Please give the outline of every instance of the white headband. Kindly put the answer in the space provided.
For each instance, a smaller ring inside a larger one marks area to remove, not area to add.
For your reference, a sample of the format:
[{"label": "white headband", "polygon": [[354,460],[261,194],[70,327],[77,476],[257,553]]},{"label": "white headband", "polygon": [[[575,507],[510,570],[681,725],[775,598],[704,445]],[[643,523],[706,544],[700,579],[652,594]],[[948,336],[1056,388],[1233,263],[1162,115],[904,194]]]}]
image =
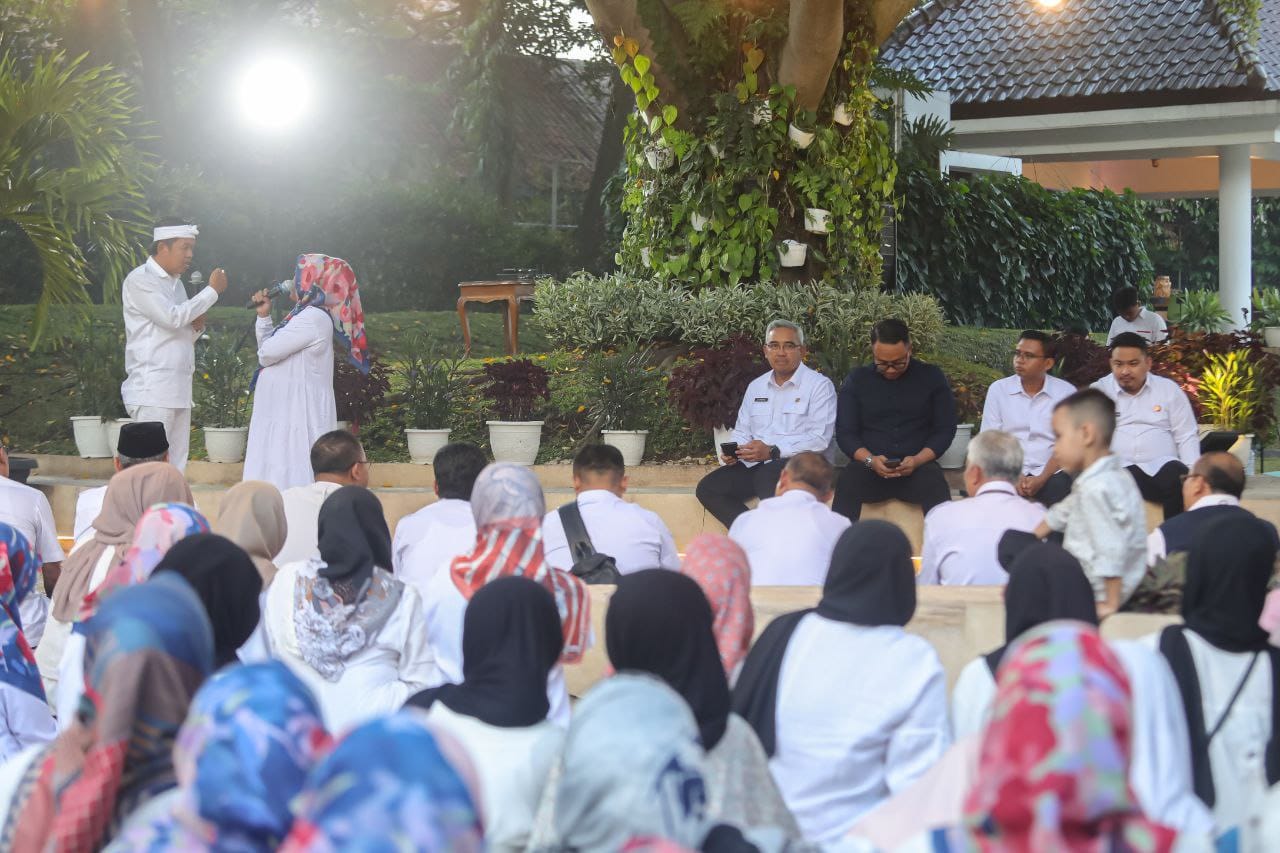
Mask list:
[{"label": "white headband", "polygon": [[153,242],[157,242],[170,239],[181,238],[196,238],[199,232],[196,225],[181,225],[157,227],[153,229]]}]

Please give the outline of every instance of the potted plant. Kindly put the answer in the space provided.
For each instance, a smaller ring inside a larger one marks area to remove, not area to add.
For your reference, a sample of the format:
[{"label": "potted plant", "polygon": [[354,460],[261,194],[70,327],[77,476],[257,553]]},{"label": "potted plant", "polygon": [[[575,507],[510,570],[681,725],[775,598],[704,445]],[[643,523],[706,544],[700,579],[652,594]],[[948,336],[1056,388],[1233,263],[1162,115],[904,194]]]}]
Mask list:
[{"label": "potted plant", "polygon": [[796,240],[786,239],[779,246],[778,251],[781,266],[785,268],[795,268],[804,266],[806,261],[808,248],[807,244]]},{"label": "potted plant", "polygon": [[1200,381],[1199,395],[1204,419],[1218,428],[1239,433],[1240,437],[1230,451],[1239,458],[1246,471],[1253,471],[1252,446],[1254,434],[1249,432],[1261,404],[1259,367],[1249,360],[1249,352],[1242,350],[1234,350],[1226,353],[1210,355]]},{"label": "potted plant", "polygon": [[1219,332],[1232,320],[1222,305],[1216,292],[1208,290],[1185,290],[1180,292],[1172,299],[1168,319],[1187,332]]},{"label": "potted plant", "polygon": [[648,365],[650,350],[637,348],[633,343],[613,354],[602,356],[589,363],[585,372],[591,394],[588,411],[594,422],[593,428],[600,431],[604,443],[615,447],[622,453],[625,466],[639,465],[643,457],[648,433],[646,428],[654,394],[655,377],[653,368]]},{"label": "potted plant", "polygon": [[382,404],[390,388],[390,369],[378,355],[369,351],[369,372],[365,374],[351,364],[345,353],[335,353],[334,386],[337,426],[342,429],[349,429],[358,435],[362,424],[370,420]]},{"label": "potted plant", "polygon": [[972,437],[974,425],[970,423],[957,424],[955,435],[951,443],[943,454],[938,460],[940,466],[945,469],[960,469],[964,467],[967,456],[967,450]]},{"label": "potted plant", "polygon": [[485,379],[484,394],[492,403],[496,419],[487,421],[491,447],[495,460],[525,465],[534,465],[539,450],[543,420],[535,420],[543,404],[550,396],[547,370],[527,359],[488,363],[482,371]]},{"label": "potted plant", "polygon": [[673,403],[682,417],[691,427],[712,433],[717,459],[719,444],[730,439],[747,386],[769,369],[759,341],[743,334],[732,337],[722,347],[697,349],[690,354],[689,360],[677,366],[672,372],[667,388]]},{"label": "potted plant", "polygon": [[829,232],[829,222],[831,215],[829,208],[823,206],[829,190],[831,181],[830,172],[824,164],[818,162],[818,158],[798,160],[790,178],[790,183],[800,195],[805,205],[804,216],[804,229],[812,233],[825,234]]},{"label": "potted plant", "polygon": [[254,351],[246,347],[244,337],[227,334],[215,335],[198,350],[196,364],[196,403],[208,460],[217,463],[235,463],[243,461],[247,440],[247,423],[250,407],[250,382],[256,366]]},{"label": "potted plant", "polygon": [[415,464],[433,464],[435,454],[449,442],[450,430],[447,426],[459,361],[433,357],[420,343],[413,347],[413,354],[405,360],[403,406],[408,423],[412,425],[404,430],[411,462]]},{"label": "potted plant", "polygon": [[82,414],[70,418],[78,454],[84,458],[108,458],[114,455],[114,444],[108,436],[108,429],[112,422],[124,413],[120,397],[120,389],[123,378],[123,342],[115,335],[104,335],[89,324],[83,335],[65,353],[73,368],[78,406]]},{"label": "potted plant", "polygon": [[1252,295],[1252,317],[1251,328],[1262,332],[1267,348],[1280,348],[1280,289],[1274,288],[1256,288]]}]

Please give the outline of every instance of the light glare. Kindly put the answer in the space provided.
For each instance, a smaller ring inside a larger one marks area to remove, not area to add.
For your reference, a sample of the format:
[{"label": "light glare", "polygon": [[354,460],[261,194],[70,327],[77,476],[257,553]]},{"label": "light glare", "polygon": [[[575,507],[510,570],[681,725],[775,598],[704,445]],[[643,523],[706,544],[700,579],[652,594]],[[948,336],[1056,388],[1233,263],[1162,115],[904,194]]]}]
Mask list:
[{"label": "light glare", "polygon": [[310,106],[312,95],[311,81],[300,64],[286,57],[276,56],[258,60],[243,71],[238,81],[236,93],[242,120],[264,131],[279,132],[287,129],[298,121]]}]

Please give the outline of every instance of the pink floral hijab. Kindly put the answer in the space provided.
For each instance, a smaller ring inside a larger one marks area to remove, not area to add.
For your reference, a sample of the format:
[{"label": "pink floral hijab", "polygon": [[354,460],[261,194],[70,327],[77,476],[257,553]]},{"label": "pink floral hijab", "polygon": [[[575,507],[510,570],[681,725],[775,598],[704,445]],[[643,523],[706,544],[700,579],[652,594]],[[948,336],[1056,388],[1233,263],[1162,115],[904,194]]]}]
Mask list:
[{"label": "pink floral hijab", "polygon": [[310,306],[318,307],[328,312],[333,322],[335,336],[347,351],[351,364],[365,374],[370,368],[362,305],[354,272],[346,260],[317,253],[306,253],[298,256],[293,286],[300,302],[282,321],[277,329],[285,325],[304,308]]},{"label": "pink floral hijab", "polygon": [[750,647],[754,631],[754,616],[750,598],[750,574],[748,558],[742,548],[726,536],[713,534],[700,534],[690,542],[682,567],[682,572],[697,581],[711,604],[714,617],[713,628],[722,663],[731,681]]}]

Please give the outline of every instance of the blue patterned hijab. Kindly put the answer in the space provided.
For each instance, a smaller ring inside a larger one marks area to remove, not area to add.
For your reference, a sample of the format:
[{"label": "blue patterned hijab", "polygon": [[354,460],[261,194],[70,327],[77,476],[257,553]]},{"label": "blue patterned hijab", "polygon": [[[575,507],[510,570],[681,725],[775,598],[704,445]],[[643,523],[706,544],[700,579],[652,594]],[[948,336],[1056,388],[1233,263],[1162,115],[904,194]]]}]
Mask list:
[{"label": "blue patterned hijab", "polygon": [[24,536],[10,525],[0,523],[0,644],[3,650],[3,665],[0,669],[0,682],[10,685],[43,701],[46,697],[33,653],[23,633],[19,605],[34,588],[41,563],[34,549]]}]

